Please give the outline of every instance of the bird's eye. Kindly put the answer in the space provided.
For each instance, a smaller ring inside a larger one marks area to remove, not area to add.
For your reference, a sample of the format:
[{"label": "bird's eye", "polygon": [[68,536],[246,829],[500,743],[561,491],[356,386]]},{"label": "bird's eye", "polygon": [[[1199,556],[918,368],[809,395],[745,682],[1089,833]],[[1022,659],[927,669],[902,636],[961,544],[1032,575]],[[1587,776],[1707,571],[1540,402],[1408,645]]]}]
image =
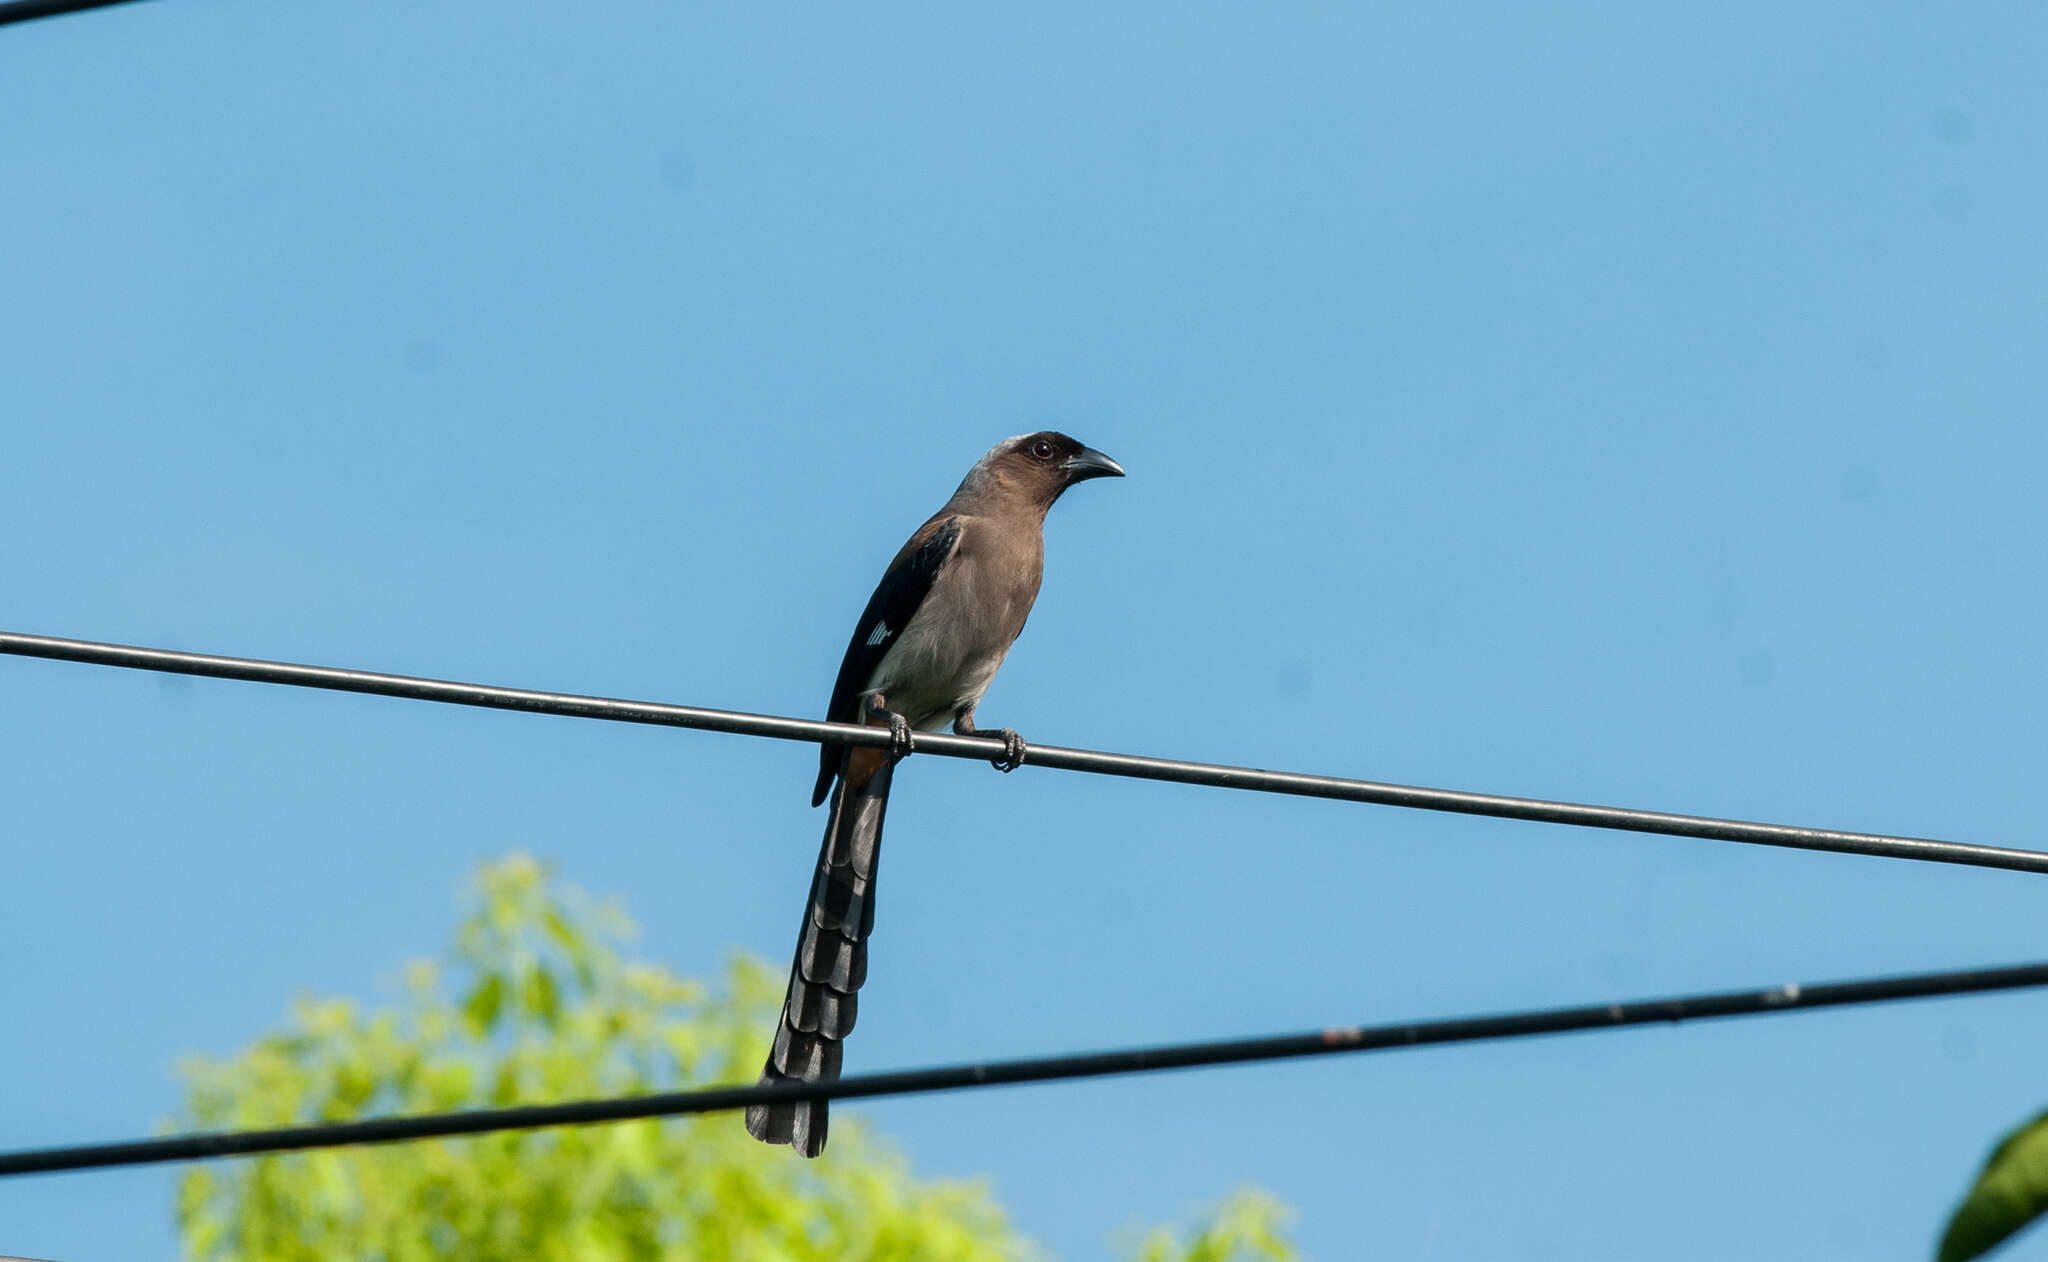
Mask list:
[{"label": "bird's eye", "polygon": [[1049,440],[1040,439],[1032,444],[1029,450],[1033,457],[1040,460],[1051,460],[1055,454],[1055,447]]}]

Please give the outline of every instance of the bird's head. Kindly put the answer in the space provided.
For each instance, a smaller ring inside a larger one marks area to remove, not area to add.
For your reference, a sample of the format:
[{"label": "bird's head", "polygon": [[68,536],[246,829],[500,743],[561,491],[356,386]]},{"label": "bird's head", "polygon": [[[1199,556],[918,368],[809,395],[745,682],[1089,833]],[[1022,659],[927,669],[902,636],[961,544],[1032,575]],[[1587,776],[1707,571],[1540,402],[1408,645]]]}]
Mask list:
[{"label": "bird's head", "polygon": [[1023,496],[1041,509],[1048,507],[1071,485],[1094,478],[1124,476],[1124,471],[1113,459],[1057,431],[1042,431],[1009,438],[991,449],[969,474],[960,492],[985,492],[997,489]]}]

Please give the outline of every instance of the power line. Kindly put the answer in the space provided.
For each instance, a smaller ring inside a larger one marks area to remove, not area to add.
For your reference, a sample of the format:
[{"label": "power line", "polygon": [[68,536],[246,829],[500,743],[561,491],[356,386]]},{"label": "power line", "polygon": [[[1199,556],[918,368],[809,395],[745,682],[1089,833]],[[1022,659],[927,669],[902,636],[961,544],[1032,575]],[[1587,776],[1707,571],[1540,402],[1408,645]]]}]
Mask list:
[{"label": "power line", "polygon": [[12,0],[7,3],[0,3],[0,26],[43,18],[80,12],[132,2],[129,0]]},{"label": "power line", "polygon": [[820,1082],[724,1087],[619,1098],[397,1117],[250,1131],[196,1133],[114,1143],[0,1153],[0,1177],[239,1156],[527,1129],[731,1111],[774,1101],[880,1097],[1490,1040],[2048,986],[2048,961],[2014,966],[1727,992],[1396,1025],[1349,1027],[1270,1037],[1173,1045],[888,1072]]},{"label": "power line", "polygon": [[[1394,784],[1032,744],[1027,765],[1135,778],[1465,814],[1819,851],[1918,860],[2048,874],[2048,853],[1941,840],[1830,830]],[[883,747],[890,743],[887,730],[777,716],[446,681],[388,674],[0,632],[0,653],[155,671],[342,691],[525,712],[695,729],[789,740]],[[990,762],[1003,754],[1002,742],[992,737],[918,734],[918,752]]]}]

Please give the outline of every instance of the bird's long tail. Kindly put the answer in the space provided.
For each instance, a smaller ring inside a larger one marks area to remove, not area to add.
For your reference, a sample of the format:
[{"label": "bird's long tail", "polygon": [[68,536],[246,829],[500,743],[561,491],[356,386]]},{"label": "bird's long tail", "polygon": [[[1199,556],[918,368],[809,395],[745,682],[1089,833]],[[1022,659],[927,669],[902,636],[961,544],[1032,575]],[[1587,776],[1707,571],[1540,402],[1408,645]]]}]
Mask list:
[{"label": "bird's long tail", "polygon": [[[857,992],[866,978],[868,937],[873,927],[875,878],[893,760],[879,748],[846,749],[831,800],[825,833],[797,946],[783,1011],[760,1082],[833,1080],[841,1075],[842,1042],[855,1024]],[[757,1140],[789,1144],[806,1157],[817,1157],[827,1144],[827,1100],[751,1106],[746,1113],[747,1129]]]}]

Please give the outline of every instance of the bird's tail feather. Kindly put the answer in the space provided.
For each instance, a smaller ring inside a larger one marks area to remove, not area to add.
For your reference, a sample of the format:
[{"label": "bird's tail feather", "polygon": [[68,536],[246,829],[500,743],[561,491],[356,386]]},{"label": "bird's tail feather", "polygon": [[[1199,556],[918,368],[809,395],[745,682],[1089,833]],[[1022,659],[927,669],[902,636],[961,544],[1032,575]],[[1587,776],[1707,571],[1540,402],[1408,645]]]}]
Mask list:
[{"label": "bird's tail feather", "polygon": [[[842,1042],[854,1026],[858,991],[866,977],[867,941],[874,919],[874,888],[882,829],[893,764],[880,749],[847,749],[832,796],[821,851],[797,945],[783,1012],[760,1082],[833,1080],[840,1075]],[[827,1100],[751,1106],[746,1113],[747,1130],[756,1138],[771,1143],[788,1143],[807,1158],[821,1154],[827,1141]]]}]

